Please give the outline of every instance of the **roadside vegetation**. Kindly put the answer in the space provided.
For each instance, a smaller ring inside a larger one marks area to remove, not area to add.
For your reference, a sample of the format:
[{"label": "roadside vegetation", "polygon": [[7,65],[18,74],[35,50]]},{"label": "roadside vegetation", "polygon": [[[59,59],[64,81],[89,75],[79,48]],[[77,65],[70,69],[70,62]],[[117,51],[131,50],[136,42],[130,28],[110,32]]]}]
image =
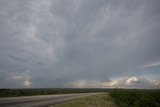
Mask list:
[{"label": "roadside vegetation", "polygon": [[82,98],[73,100],[59,104],[53,105],[49,107],[117,107],[117,106],[114,102],[112,98],[110,96],[108,92],[102,94],[98,94]]},{"label": "roadside vegetation", "polygon": [[88,97],[78,99],[71,101],[65,102],[61,104],[58,104],[50,107],[160,107],[160,90],[156,89],[156,90],[132,89],[113,89],[108,92],[102,94],[90,96]]},{"label": "roadside vegetation", "polygon": [[130,90],[121,89],[119,90],[113,90],[109,92],[110,96],[114,99],[115,103],[120,107],[160,107],[160,90],[132,90],[134,89]]},{"label": "roadside vegetation", "polygon": [[[100,89],[94,88],[96,89],[84,88],[86,89],[82,88],[43,88],[41,89],[0,89],[0,97],[9,97],[22,96],[41,95],[46,95],[63,94],[82,93],[91,93],[100,92],[104,92],[106,93],[91,96],[83,98],[78,99],[60,104],[55,105],[55,107],[116,107],[117,104],[120,107],[160,107],[160,89],[151,90],[127,89]],[[114,103],[115,101],[115,105]]]},{"label": "roadside vegetation", "polygon": [[65,94],[80,93],[90,93],[94,92],[92,93],[97,92],[107,92],[110,90],[108,89],[98,89],[94,88],[96,89],[84,88],[86,89],[82,88],[44,88],[40,89],[35,88],[33,89],[0,89],[0,97],[10,97],[21,96],[25,96],[40,95],[48,95],[61,94]]}]

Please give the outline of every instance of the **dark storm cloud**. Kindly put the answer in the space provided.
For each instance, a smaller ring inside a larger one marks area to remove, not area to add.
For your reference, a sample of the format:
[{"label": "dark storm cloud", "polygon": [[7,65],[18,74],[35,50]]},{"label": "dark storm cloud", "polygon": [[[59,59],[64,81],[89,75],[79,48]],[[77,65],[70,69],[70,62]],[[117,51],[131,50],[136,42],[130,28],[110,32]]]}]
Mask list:
[{"label": "dark storm cloud", "polygon": [[[5,0],[1,0],[0,3],[0,69],[2,84],[1,82],[0,87],[20,87],[24,86],[41,87],[64,87],[76,81],[97,81],[94,83],[108,82],[115,78],[140,75],[144,76],[151,73],[148,72],[152,71],[152,77],[160,79],[157,75],[160,75],[160,71],[159,67],[154,67],[155,65],[160,66],[160,23],[160,1],[158,0],[118,0],[120,1],[112,0],[43,0],[11,0],[13,1]],[[154,69],[150,70],[151,65]]]}]

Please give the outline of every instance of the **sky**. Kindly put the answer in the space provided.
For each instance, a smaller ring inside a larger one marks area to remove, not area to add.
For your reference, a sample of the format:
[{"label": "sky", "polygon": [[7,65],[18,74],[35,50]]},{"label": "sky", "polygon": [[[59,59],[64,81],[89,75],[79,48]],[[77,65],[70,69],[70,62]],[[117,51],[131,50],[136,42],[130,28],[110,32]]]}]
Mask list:
[{"label": "sky", "polygon": [[57,87],[76,88],[148,88],[160,88],[160,0],[0,0],[0,88],[53,88]]}]

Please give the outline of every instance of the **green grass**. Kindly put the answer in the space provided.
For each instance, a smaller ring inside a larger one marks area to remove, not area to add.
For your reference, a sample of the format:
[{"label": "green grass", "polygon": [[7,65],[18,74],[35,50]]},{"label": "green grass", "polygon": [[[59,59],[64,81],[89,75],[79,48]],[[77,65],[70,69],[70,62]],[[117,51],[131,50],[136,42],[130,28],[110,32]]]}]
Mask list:
[{"label": "green grass", "polygon": [[123,89],[119,90],[113,90],[109,92],[110,96],[114,99],[115,103],[120,107],[160,107],[160,90],[132,90]]},{"label": "green grass", "polygon": [[78,99],[77,99],[70,101],[59,104],[53,105],[49,107],[117,107],[117,106],[113,101],[113,99],[108,95],[110,94],[106,92],[106,93],[94,95]]}]

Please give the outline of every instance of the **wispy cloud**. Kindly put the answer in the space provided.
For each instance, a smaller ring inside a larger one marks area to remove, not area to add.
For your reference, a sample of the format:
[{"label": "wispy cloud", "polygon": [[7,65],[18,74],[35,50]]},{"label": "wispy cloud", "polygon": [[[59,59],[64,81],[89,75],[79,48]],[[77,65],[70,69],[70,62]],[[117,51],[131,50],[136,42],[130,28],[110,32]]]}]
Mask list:
[{"label": "wispy cloud", "polygon": [[139,67],[144,68],[151,67],[160,66],[160,61],[157,62],[146,64],[142,66]]}]

